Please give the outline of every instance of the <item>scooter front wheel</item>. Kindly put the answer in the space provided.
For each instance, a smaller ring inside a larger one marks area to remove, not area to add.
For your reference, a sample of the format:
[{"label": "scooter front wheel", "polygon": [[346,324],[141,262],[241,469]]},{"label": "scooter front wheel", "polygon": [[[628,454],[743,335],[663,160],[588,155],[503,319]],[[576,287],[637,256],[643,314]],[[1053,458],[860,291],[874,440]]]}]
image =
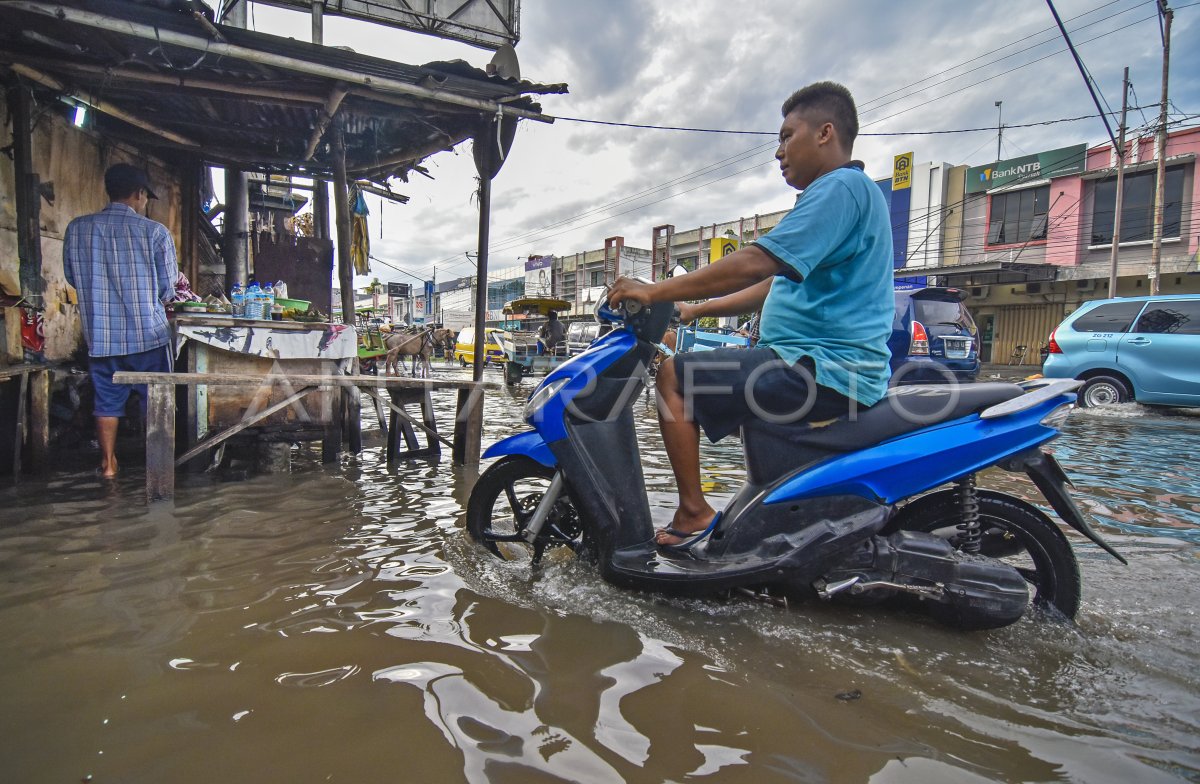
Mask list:
[{"label": "scooter front wheel", "polygon": [[[1069,542],[1057,525],[1038,509],[1019,499],[995,491],[979,490],[978,495],[981,531],[980,554],[1005,562],[1017,569],[1029,585],[1032,604],[1043,609],[1052,606],[1068,618],[1074,618],[1080,605],[1081,585],[1078,563]],[[945,538],[957,546],[961,516],[960,502],[955,491],[942,491],[923,496],[906,505],[882,532],[886,535],[899,530],[929,533]]]},{"label": "scooter front wheel", "polygon": [[525,540],[524,535],[540,502],[551,486],[555,470],[524,456],[508,456],[492,465],[479,478],[468,501],[466,522],[468,534],[495,555],[506,560],[538,563],[548,550],[562,548],[573,553],[581,549],[583,542],[583,528],[577,512],[564,488],[555,502],[538,536],[531,543]]}]

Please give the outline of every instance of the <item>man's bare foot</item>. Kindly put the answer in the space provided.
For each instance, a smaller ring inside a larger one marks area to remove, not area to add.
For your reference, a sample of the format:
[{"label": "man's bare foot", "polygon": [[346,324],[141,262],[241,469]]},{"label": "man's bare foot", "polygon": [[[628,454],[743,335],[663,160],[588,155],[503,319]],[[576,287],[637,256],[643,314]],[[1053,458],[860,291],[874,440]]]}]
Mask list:
[{"label": "man's bare foot", "polygon": [[108,479],[116,478],[118,474],[118,470],[116,464],[114,463],[108,466],[103,465],[98,469],[98,473],[101,478]]},{"label": "man's bare foot", "polygon": [[686,514],[681,509],[677,511],[669,527],[657,530],[655,536],[655,543],[661,546],[677,545],[683,542],[687,537],[706,530],[712,522],[716,514],[715,510],[706,505],[700,513]]}]

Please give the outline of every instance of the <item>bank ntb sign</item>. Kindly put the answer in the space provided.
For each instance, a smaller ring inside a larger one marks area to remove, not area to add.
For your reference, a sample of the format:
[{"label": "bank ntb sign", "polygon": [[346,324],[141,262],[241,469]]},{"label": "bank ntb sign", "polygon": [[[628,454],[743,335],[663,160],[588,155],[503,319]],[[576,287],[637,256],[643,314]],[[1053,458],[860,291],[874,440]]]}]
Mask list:
[{"label": "bank ntb sign", "polygon": [[1086,143],[1044,152],[967,169],[966,193],[979,193],[1005,186],[1083,172],[1086,156]]}]

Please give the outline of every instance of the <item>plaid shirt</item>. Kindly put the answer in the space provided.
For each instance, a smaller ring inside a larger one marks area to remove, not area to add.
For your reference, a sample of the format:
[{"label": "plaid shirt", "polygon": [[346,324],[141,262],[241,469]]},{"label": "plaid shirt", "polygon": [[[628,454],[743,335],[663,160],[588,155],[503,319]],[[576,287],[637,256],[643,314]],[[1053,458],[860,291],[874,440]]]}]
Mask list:
[{"label": "plaid shirt", "polygon": [[163,304],[175,296],[175,283],[179,274],[174,243],[166,226],[141,216],[125,204],[111,203],[102,212],[77,218],[68,225],[64,242],[64,267],[67,280],[77,291],[83,330],[92,357],[135,354],[163,346],[170,341],[170,332]]}]

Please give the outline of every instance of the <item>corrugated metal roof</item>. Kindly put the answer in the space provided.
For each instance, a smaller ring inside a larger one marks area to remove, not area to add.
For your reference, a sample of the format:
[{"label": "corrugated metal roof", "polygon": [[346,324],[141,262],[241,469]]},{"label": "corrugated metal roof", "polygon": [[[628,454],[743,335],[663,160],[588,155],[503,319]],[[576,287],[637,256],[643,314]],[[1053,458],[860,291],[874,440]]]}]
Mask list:
[{"label": "corrugated metal roof", "polygon": [[498,104],[536,116],[541,107],[529,96],[565,92],[567,86],[498,79],[462,61],[409,65],[247,30],[209,24],[188,14],[118,0],[27,0],[0,4],[0,63],[16,67],[20,77],[40,91],[70,96],[101,109],[95,130],[149,145],[192,152],[211,163],[261,170],[329,176],[334,164],[327,133],[310,160],[304,155],[316,128],[326,122],[325,103],[338,89],[349,89],[336,113],[345,137],[347,165],[351,172],[380,182],[391,176],[405,177],[426,157],[472,137],[494,114]]}]

